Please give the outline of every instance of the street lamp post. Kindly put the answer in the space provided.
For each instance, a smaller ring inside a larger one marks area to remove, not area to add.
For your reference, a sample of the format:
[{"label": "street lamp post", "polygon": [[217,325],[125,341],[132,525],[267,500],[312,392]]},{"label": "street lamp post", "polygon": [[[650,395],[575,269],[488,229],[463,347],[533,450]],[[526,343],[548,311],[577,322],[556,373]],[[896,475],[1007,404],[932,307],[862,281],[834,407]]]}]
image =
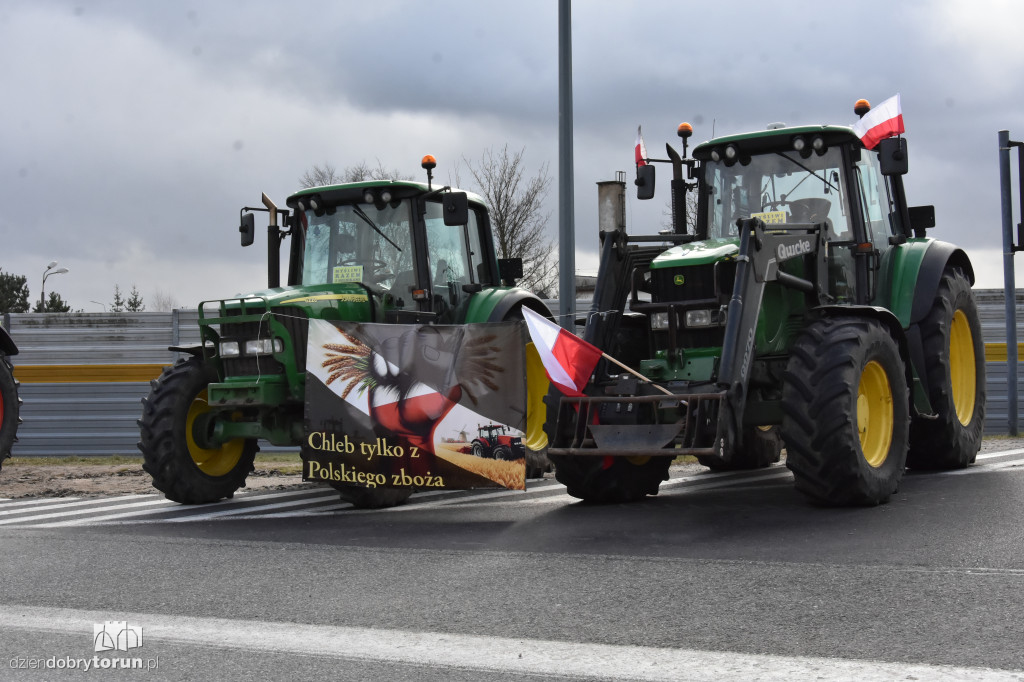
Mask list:
[{"label": "street lamp post", "polygon": [[40,303],[40,312],[43,312],[45,308],[45,283],[48,276],[56,274],[63,274],[70,271],[67,267],[54,268],[57,266],[57,261],[51,261],[44,272],[41,288]]}]

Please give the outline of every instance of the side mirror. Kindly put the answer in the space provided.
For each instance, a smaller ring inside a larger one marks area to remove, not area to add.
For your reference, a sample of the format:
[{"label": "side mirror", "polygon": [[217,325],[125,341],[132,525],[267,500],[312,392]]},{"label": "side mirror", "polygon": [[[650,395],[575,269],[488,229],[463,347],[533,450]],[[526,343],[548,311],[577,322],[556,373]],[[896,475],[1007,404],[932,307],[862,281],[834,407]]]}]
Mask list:
[{"label": "side mirror", "polygon": [[498,259],[499,273],[500,280],[505,285],[509,286],[514,285],[515,281],[523,278],[523,262],[521,258],[509,258],[507,259]]},{"label": "side mirror", "polygon": [[448,192],[443,195],[443,210],[444,224],[450,226],[457,226],[464,225],[468,222],[469,214],[467,193],[462,192]]},{"label": "side mirror", "polygon": [[908,171],[907,143],[904,138],[890,138],[882,139],[879,143],[879,157],[881,173],[886,176],[905,175]]},{"label": "side mirror", "polygon": [[919,206],[909,207],[908,211],[910,218],[911,227],[914,233],[915,237],[926,237],[925,230],[936,226],[935,211],[933,205]]},{"label": "side mirror", "polygon": [[241,246],[246,247],[252,245],[254,241],[254,213],[247,213],[242,215],[239,230],[241,234]]},{"label": "side mirror", "polygon": [[637,177],[635,181],[637,188],[637,198],[640,200],[647,200],[653,198],[655,194],[655,166],[649,164],[637,167]]}]

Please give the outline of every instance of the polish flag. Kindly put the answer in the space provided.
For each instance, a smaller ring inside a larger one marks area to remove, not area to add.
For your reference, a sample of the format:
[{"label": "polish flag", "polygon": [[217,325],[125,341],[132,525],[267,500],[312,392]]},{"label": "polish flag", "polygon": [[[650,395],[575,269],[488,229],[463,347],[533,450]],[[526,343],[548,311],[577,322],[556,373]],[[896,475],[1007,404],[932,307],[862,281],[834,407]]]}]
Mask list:
[{"label": "polish flag", "polygon": [[639,125],[635,146],[635,161],[637,167],[647,165],[647,152],[641,134],[641,128]]},{"label": "polish flag", "polygon": [[522,311],[531,336],[550,381],[555,384],[567,395],[579,397],[583,395],[582,390],[588,382],[598,361],[604,355],[599,349],[570,333],[528,308],[523,307]]},{"label": "polish flag", "polygon": [[878,106],[873,108],[851,127],[861,139],[865,149],[874,149],[880,140],[906,132],[902,115],[900,100],[900,95],[898,94],[884,101]]}]

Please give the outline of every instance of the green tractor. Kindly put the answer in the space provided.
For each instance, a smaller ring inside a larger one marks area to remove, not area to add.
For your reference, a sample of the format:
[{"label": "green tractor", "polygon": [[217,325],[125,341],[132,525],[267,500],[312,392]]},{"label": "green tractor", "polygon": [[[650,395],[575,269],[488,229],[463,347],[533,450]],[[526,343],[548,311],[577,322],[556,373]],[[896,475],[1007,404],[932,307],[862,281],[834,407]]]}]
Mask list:
[{"label": "green tractor", "polygon": [[8,357],[19,353],[18,348],[9,334],[4,328],[0,327],[0,467],[4,460],[10,457],[13,443],[17,441],[17,428],[21,421],[19,416],[21,401],[18,394],[18,383],[13,374],[13,367]]},{"label": "green tractor", "polygon": [[[522,274],[521,259],[497,259],[487,208],[479,196],[432,185],[433,156],[422,160],[428,182],[371,181],[303,189],[287,198],[287,209],[280,209],[264,194],[262,207],[241,209],[241,246],[254,243],[254,211],[268,212],[268,289],[199,304],[200,346],[170,348],[190,356],[165,370],[143,402],[139,447],[155,487],[172,500],[188,504],[213,502],[233,495],[252,470],[259,438],[280,446],[300,446],[303,441],[307,326],[310,319],[387,323],[459,325],[520,319],[523,306],[551,317],[542,300],[513,284]],[[342,497],[360,507],[389,506],[402,503],[412,491],[375,489],[337,485]],[[540,413],[547,385],[534,381],[534,394],[525,440],[540,467],[546,438]],[[280,285],[281,243],[289,238],[287,283]],[[543,377],[543,368],[526,353],[530,378]]]},{"label": "green tractor", "polygon": [[[693,129],[686,123],[679,125],[683,154],[666,145],[672,170],[673,228],[655,236],[633,236],[620,229],[603,232],[597,288],[583,338],[636,371],[646,382],[601,360],[582,398],[547,395],[548,454],[570,495],[596,502],[629,501],[656,494],[675,456],[691,455],[715,471],[761,468],[779,461],[783,449],[797,489],[821,505],[872,505],[886,502],[896,490],[906,469],[952,469],[972,464],[980,447],[985,409],[984,347],[973,290],[974,272],[965,251],[925,235],[935,223],[933,206],[908,207],[901,176],[907,172],[907,140],[894,136],[867,150],[851,128],[838,126],[771,127],[763,131],[717,138],[696,146],[690,159],[685,145]],[[638,165],[638,198],[654,196],[655,166]]]}]

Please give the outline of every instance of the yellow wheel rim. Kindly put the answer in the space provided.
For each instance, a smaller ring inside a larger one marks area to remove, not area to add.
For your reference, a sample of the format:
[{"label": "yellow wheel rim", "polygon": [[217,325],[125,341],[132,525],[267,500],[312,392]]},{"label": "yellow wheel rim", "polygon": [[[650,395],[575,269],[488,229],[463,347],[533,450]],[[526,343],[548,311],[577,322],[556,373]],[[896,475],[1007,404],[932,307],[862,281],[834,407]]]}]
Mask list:
[{"label": "yellow wheel rim", "polygon": [[244,439],[235,439],[224,444],[218,448],[208,449],[198,446],[193,435],[193,427],[197,417],[209,411],[207,392],[205,388],[195,399],[189,408],[185,427],[186,441],[190,456],[201,472],[207,475],[216,477],[226,475],[239,463],[244,447]]},{"label": "yellow wheel rim", "polygon": [[876,468],[881,466],[886,460],[891,446],[894,420],[893,397],[888,377],[882,366],[876,361],[870,361],[863,368],[859,384],[856,411],[856,416],[860,445],[864,456],[869,465]]},{"label": "yellow wheel rim", "polygon": [[968,320],[962,310],[956,310],[953,316],[950,335],[950,349],[949,358],[952,399],[958,420],[965,426],[969,424],[974,415],[976,396],[976,362],[973,338]]}]

